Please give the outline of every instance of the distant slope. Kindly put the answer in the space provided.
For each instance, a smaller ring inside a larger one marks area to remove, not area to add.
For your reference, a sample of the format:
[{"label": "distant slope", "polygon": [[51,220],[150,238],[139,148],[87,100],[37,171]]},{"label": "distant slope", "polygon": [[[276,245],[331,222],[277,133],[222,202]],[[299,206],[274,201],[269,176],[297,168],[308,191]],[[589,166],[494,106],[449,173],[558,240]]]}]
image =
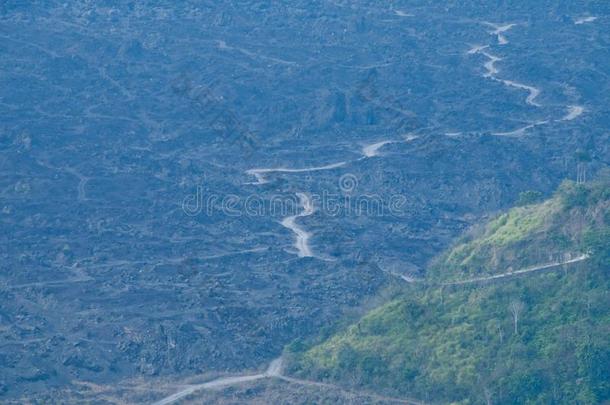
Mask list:
[{"label": "distant slope", "polygon": [[[608,222],[606,217],[610,201],[610,188],[605,180],[601,180],[596,183],[584,186],[565,181],[552,198],[537,204],[526,204],[514,208],[492,220],[480,228],[472,230],[458,241],[448,252],[440,257],[430,269],[429,276],[434,279],[445,280],[461,280],[467,278],[499,273],[545,263],[566,261],[582,252],[583,238],[588,230],[602,229]],[[529,193],[525,193],[522,199],[527,202]]]},{"label": "distant slope", "polygon": [[589,185],[563,184],[552,198],[544,202],[514,208],[461,239],[455,246],[437,260],[430,270],[430,278],[436,281],[454,281],[498,273],[586,253],[591,256],[587,260],[560,267],[556,271],[533,272],[525,276],[490,283],[447,287],[414,284],[408,287],[402,296],[370,312],[356,323],[308,348],[296,343],[288,349],[291,373],[325,380],[338,380],[348,385],[362,386],[398,395],[406,395],[434,403],[489,404],[515,404],[540,403],[589,404],[600,403],[610,398],[610,182],[606,179]]}]

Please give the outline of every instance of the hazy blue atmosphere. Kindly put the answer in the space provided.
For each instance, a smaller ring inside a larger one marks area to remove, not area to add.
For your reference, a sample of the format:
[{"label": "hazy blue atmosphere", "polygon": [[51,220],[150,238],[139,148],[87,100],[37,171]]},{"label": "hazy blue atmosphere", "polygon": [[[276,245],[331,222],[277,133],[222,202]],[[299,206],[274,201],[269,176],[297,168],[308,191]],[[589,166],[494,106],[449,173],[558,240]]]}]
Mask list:
[{"label": "hazy blue atmosphere", "polygon": [[95,404],[602,404],[610,399],[610,1],[371,1],[178,1],[0,0],[0,404]]}]

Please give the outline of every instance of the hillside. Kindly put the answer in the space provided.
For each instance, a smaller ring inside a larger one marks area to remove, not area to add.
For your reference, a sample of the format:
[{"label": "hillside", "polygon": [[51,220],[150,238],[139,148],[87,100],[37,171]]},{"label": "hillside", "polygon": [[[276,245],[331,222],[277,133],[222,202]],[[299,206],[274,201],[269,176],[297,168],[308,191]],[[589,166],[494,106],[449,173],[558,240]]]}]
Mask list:
[{"label": "hillside", "polygon": [[[333,336],[310,345],[295,343],[287,349],[293,374],[411,397],[434,403],[487,404],[566,403],[594,404],[610,399],[610,278],[608,273],[610,246],[610,183],[607,178],[585,186],[565,182],[550,200],[516,207],[465,235],[430,267],[428,283],[412,283],[394,300],[374,310]],[[535,272],[485,283],[474,283],[461,286],[438,286],[442,283],[516,270],[520,267],[566,259],[587,252],[588,259],[548,271]],[[522,195],[526,202],[533,193]]]}]

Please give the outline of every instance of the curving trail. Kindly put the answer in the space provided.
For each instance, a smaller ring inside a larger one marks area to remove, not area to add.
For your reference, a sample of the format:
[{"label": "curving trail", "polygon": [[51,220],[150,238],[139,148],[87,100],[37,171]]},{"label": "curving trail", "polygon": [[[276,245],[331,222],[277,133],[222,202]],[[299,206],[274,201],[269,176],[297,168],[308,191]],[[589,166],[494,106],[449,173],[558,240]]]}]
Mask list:
[{"label": "curving trail", "polygon": [[[260,185],[269,183],[265,175],[271,173],[301,173],[335,169],[357,161],[377,156],[379,155],[379,149],[388,144],[403,142],[410,142],[418,138],[418,136],[410,134],[404,136],[402,140],[386,140],[367,145],[361,148],[362,157],[349,161],[343,161],[336,163],[323,166],[318,166],[298,169],[284,168],[259,168],[246,170],[246,173],[255,177],[257,181],[249,184]],[[297,218],[308,216],[313,214],[314,208],[312,201],[305,193],[296,193],[303,208],[303,212],[299,214],[286,217],[281,221],[281,225],[289,229],[297,236],[294,245],[297,250],[298,257],[315,257],[309,244],[311,234],[299,226],[296,222]],[[318,257],[323,260],[330,260],[324,258]]]},{"label": "curving trail", "polygon": [[306,173],[311,172],[331,170],[342,167],[365,158],[368,158],[378,156],[379,149],[387,144],[413,141],[419,137],[415,135],[407,135],[402,141],[396,140],[385,140],[364,146],[361,150],[362,158],[349,161],[341,161],[336,163],[320,166],[301,168],[296,169],[283,167],[275,168],[257,168],[245,170],[245,173],[255,177],[256,182],[246,184],[260,185],[269,183],[269,181],[266,177],[267,174],[278,173]]},{"label": "curving trail", "polygon": [[67,168],[64,170],[70,173],[79,179],[79,182],[77,188],[77,199],[79,202],[83,202],[87,200],[86,191],[86,186],[90,179],[90,178],[84,176],[78,172],[74,169],[70,168]]},{"label": "curving trail", "polygon": [[53,170],[62,171],[66,172],[77,178],[79,182],[77,186],[77,201],[84,202],[88,200],[86,193],[86,186],[90,179],[90,178],[83,175],[75,169],[71,167],[59,167],[53,166],[49,163],[38,159],[35,161],[42,166]]},{"label": "curving trail", "polygon": [[509,42],[501,35],[512,28],[517,25],[516,23],[512,23],[504,24],[504,25],[492,23],[485,21],[482,23],[494,29],[495,30],[489,33],[491,35],[496,35],[498,38],[498,42],[502,45],[506,44]]},{"label": "curving trail", "polygon": [[[495,75],[499,73],[499,70],[495,67],[495,63],[502,60],[502,59],[496,56],[486,52],[480,52],[490,60],[484,64],[484,66],[487,71],[484,75],[485,78],[489,78],[496,79]],[[478,51],[474,53],[478,53],[480,51]]]},{"label": "curving trail", "polygon": [[493,132],[492,135],[501,136],[516,136],[514,137],[525,135],[526,131],[535,127],[544,125],[549,123],[548,119],[543,121],[539,121],[525,126],[512,131],[500,132]]},{"label": "curving trail", "polygon": [[[466,52],[470,55],[479,54],[486,56],[489,60],[484,65],[487,71],[483,76],[499,82],[506,86],[528,91],[529,95],[526,99],[526,104],[533,106],[540,107],[541,105],[534,100],[540,95],[540,90],[535,87],[510,80],[498,78],[499,69],[496,68],[495,63],[503,59],[483,50],[491,47],[488,45],[476,45]],[[512,23],[501,25],[488,22],[483,23],[495,29],[489,33],[492,35],[496,35],[500,45],[504,45],[509,43],[507,39],[502,34],[518,24]]]},{"label": "curving trail", "polygon": [[394,10],[394,12],[397,16],[404,17],[414,17],[414,15],[400,10]]},{"label": "curving trail", "polygon": [[[500,83],[506,86],[526,91],[529,93],[525,100],[525,104],[535,107],[543,107],[536,100],[542,92],[536,87],[498,77],[500,71],[495,64],[503,59],[487,51],[490,47],[489,43],[488,45],[471,45],[471,48],[467,51],[467,55],[473,55],[480,54],[484,56],[488,59],[484,64],[485,72],[482,76]],[[562,118],[541,120],[530,123],[522,127],[509,131],[502,131],[492,132],[491,134],[497,136],[508,136],[519,137],[525,135],[527,131],[533,128],[555,122],[571,121],[581,116],[585,111],[584,107],[577,105],[569,105],[567,113]],[[504,45],[509,42],[502,34],[518,24],[513,23],[501,25],[487,22],[482,23],[495,29],[489,35],[497,35],[499,45]],[[576,24],[581,24],[587,22],[594,21],[597,17],[584,17],[575,21]]]},{"label": "curving trail", "polygon": [[509,43],[509,42],[503,34],[505,32],[506,32],[516,25],[515,23],[511,23],[503,25],[496,24],[488,22],[484,22],[484,24],[493,28],[494,28],[494,31],[490,32],[490,35],[495,35],[497,39],[499,45],[505,45]]},{"label": "curving trail", "polygon": [[576,19],[574,23],[576,25],[581,25],[587,23],[592,22],[598,19],[598,17],[594,16],[588,16],[586,17],[581,17]]},{"label": "curving trail", "polygon": [[501,83],[508,87],[511,87],[530,92],[526,99],[526,104],[537,107],[541,107],[541,105],[535,101],[541,92],[538,88],[510,80],[498,78],[499,69],[496,67],[496,63],[502,60],[502,58],[485,51],[486,47],[482,46],[476,46],[467,51],[468,55],[481,54],[488,58],[488,62],[485,62],[484,66],[487,71],[482,77],[488,78]]},{"label": "curving trail", "polygon": [[566,261],[550,263],[534,266],[518,270],[504,273],[487,276],[452,282],[442,283],[441,285],[451,286],[452,285],[460,285],[477,283],[513,277],[519,275],[541,271],[558,267],[569,264],[580,262],[588,259],[590,255],[584,254],[572,259]]},{"label": "curving trail", "polygon": [[530,93],[526,99],[526,103],[532,106],[541,107],[541,105],[534,100],[540,95],[540,90],[534,87],[509,80],[499,80],[504,84],[510,87],[514,87],[519,89],[528,91]]},{"label": "curving trail", "polygon": [[362,148],[362,153],[365,158],[368,158],[378,156],[379,149],[388,144],[394,143],[396,141],[386,140],[369,145],[368,145]]},{"label": "curving trail", "polygon": [[490,281],[506,279],[525,274],[538,272],[555,268],[566,265],[584,261],[590,258],[588,254],[582,254],[575,258],[560,262],[547,263],[533,266],[513,271],[486,276],[450,282],[438,283],[429,282],[424,279],[417,279],[406,276],[402,274],[395,273],[382,270],[392,276],[400,279],[410,284],[423,284],[429,286],[453,286],[480,283]]},{"label": "curving trail", "polygon": [[323,166],[319,166],[306,168],[297,169],[285,168],[262,168],[250,169],[246,171],[246,173],[253,176],[257,179],[257,183],[250,183],[253,184],[258,184],[256,185],[264,184],[269,182],[264,176],[265,174],[274,173],[301,173],[330,170],[344,166],[349,162],[344,161],[336,163]]},{"label": "curving trail", "polygon": [[202,390],[223,388],[229,386],[257,380],[267,377],[265,374],[257,374],[253,375],[250,375],[221,378],[202,384],[188,386],[188,387],[178,392],[153,403],[152,405],[168,405],[194,393]]},{"label": "curving trail", "polygon": [[314,256],[309,245],[309,239],[311,234],[307,232],[296,224],[296,218],[308,216],[314,214],[314,207],[310,198],[305,193],[296,193],[303,208],[303,212],[299,214],[287,217],[282,220],[281,225],[295,232],[296,238],[294,245],[296,248],[298,257],[312,257]]},{"label": "curving trail", "polygon": [[489,48],[489,45],[472,45],[471,49],[467,51],[467,54],[471,55],[476,54],[484,50],[485,49]]},{"label": "curving trail", "polygon": [[573,106],[568,106],[568,113],[562,118],[558,121],[569,121],[573,120],[577,118],[584,113],[585,110],[584,107],[576,105],[571,105]]},{"label": "curving trail", "polygon": [[252,59],[258,59],[278,64],[289,65],[298,65],[297,62],[284,60],[279,58],[275,58],[259,54],[260,53],[252,52],[243,48],[229,46],[224,40],[216,40],[218,49],[228,51],[236,51],[241,53]]},{"label": "curving trail", "polygon": [[423,403],[418,401],[407,399],[388,397],[366,392],[348,391],[339,385],[289,377],[282,374],[283,359],[281,357],[272,361],[264,373],[250,375],[227,377],[219,378],[206,383],[188,386],[182,390],[153,403],[152,405],[169,405],[187,396],[202,390],[212,390],[268,378],[275,378],[286,382],[300,385],[332,389],[368,397],[373,399],[386,401],[410,405],[422,405]]}]

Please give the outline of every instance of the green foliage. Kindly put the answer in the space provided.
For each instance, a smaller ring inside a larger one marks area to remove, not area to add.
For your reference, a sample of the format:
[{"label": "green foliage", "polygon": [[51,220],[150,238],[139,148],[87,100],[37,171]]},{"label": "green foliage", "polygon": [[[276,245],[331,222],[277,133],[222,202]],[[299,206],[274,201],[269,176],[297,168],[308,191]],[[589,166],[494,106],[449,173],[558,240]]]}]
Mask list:
[{"label": "green foliage", "polygon": [[482,240],[483,243],[502,246],[523,240],[542,227],[546,218],[553,213],[553,203],[548,203],[540,206],[516,208],[503,215],[497,220],[491,223],[489,228],[492,232],[487,237]]},{"label": "green foliage", "polygon": [[564,181],[560,186],[556,194],[562,203],[563,209],[567,211],[574,208],[590,206],[600,203],[608,202],[610,199],[610,174],[604,174],[604,176],[598,180],[587,184],[578,184],[572,181]]},{"label": "green foliage", "polygon": [[583,185],[564,183],[553,198],[543,203],[515,208],[491,221],[477,232],[463,238],[428,271],[438,280],[446,280],[490,269],[499,269],[510,263],[513,268],[550,259],[549,255],[588,251],[590,259],[558,271],[537,273],[490,284],[459,287],[427,287],[415,284],[405,289],[404,295],[368,313],[358,321],[312,347],[302,346],[291,353],[290,371],[310,378],[340,380],[344,383],[421,399],[433,403],[478,404],[595,404],[610,400],[610,238],[608,181]]},{"label": "green foliage", "polygon": [[530,191],[520,192],[519,197],[516,205],[519,206],[529,205],[532,204],[537,203],[541,201],[543,197],[542,193],[536,191],[528,190]]},{"label": "green foliage", "polygon": [[452,280],[492,273],[503,272],[509,267],[522,267],[542,261],[548,261],[549,249],[542,249],[534,253],[533,248],[541,246],[533,243],[536,239],[553,237],[557,239],[562,239],[565,245],[573,245],[572,241],[551,228],[553,221],[560,209],[560,205],[557,199],[552,199],[543,203],[514,208],[491,221],[473,238],[463,239],[438,260],[429,270],[429,276],[436,279]]},{"label": "green foliage", "polygon": [[569,210],[576,207],[583,207],[587,204],[587,200],[589,195],[589,190],[586,186],[582,184],[578,184],[571,182],[564,182],[559,190],[559,196],[561,199],[562,205],[564,210]]},{"label": "green foliage", "polygon": [[[581,269],[567,274],[555,273],[536,275],[524,282],[513,280],[503,285],[494,285],[481,288],[468,288],[451,291],[429,290],[424,293],[412,290],[405,292],[405,298],[384,305],[364,317],[360,321],[323,343],[299,354],[292,366],[294,372],[316,378],[342,380],[348,384],[364,385],[368,388],[383,388],[395,395],[428,398],[440,403],[460,402],[469,399],[473,404],[484,403],[485,389],[492,393],[493,403],[594,403],[610,398],[608,390],[610,346],[608,296],[609,278],[603,272]],[[527,304],[519,315],[519,333],[515,334],[509,304],[517,296]]]},{"label": "green foliage", "polygon": [[600,229],[593,229],[586,232],[584,236],[583,249],[591,255],[591,259],[597,266],[605,266],[607,271],[610,269],[610,226],[606,226]]},{"label": "green foliage", "polygon": [[575,254],[582,252],[584,233],[588,229],[610,221],[610,175],[597,181],[586,184],[579,184],[569,181],[564,181],[553,197],[544,202],[516,207],[490,221],[472,234],[459,240],[448,252],[437,259],[428,272],[430,278],[448,281],[489,274],[504,272],[509,268],[515,269],[557,260],[565,253]]}]

